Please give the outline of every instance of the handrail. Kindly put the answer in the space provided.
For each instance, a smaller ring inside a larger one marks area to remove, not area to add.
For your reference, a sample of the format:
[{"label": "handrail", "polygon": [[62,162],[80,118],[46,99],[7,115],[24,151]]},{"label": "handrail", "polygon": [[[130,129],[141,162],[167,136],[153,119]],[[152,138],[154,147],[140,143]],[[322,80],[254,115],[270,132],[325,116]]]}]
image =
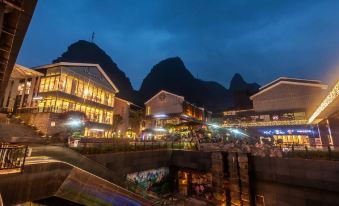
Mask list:
[{"label": "handrail", "polygon": [[26,160],[27,151],[28,147],[24,145],[13,144],[7,143],[0,143],[0,170],[4,171],[7,170],[11,170],[11,172],[18,172],[16,171],[22,172],[24,168],[25,158]]}]

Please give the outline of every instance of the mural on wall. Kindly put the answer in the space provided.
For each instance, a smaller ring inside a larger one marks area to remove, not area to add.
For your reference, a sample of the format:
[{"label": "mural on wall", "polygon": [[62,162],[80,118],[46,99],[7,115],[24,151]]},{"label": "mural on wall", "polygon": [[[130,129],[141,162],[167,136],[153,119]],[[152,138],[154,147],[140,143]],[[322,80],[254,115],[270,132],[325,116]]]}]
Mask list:
[{"label": "mural on wall", "polygon": [[134,173],[128,174],[126,178],[127,178],[128,181],[135,183],[148,190],[155,184],[162,182],[169,174],[169,168],[164,167],[160,167],[162,168],[148,170]]}]

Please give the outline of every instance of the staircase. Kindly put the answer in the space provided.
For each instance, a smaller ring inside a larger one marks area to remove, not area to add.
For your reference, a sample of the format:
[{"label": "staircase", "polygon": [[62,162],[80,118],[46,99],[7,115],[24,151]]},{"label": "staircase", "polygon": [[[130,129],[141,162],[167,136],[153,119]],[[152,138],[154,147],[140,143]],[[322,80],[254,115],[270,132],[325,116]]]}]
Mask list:
[{"label": "staircase", "polygon": [[0,114],[0,142],[22,143],[39,143],[44,144],[47,140],[38,135],[38,133],[36,129],[21,122],[21,120],[14,118],[7,118],[6,114]]}]

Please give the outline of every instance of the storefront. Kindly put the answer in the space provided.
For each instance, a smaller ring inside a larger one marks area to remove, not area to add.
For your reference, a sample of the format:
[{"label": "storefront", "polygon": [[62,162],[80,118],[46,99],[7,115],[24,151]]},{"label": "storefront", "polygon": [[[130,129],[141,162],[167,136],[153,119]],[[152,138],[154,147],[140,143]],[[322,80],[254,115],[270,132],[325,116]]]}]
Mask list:
[{"label": "storefront", "polygon": [[268,127],[252,128],[248,129],[250,135],[255,136],[257,136],[265,138],[270,138],[272,139],[274,144],[279,145],[304,145],[306,146],[311,145],[315,145],[316,141],[319,137],[318,130],[316,126],[306,125],[295,126],[291,125],[293,126],[286,126]]},{"label": "storefront", "polygon": [[274,141],[275,139],[276,144],[293,145],[310,145],[309,136],[305,135],[273,135]]}]

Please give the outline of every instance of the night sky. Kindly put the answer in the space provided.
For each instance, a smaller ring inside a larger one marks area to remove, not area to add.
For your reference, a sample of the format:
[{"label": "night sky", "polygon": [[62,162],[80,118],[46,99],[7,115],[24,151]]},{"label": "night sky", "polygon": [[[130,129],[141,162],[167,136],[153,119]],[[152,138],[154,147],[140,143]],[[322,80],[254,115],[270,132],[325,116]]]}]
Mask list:
[{"label": "night sky", "polygon": [[176,56],[180,56],[190,71],[200,79],[217,81],[227,87],[231,78],[236,72],[241,74],[247,82],[256,82],[260,84],[265,84],[280,76],[316,79],[328,81],[328,77],[337,78],[333,73],[338,73],[339,59],[339,1],[301,0],[270,0],[264,1],[246,0],[186,0],[123,0],[119,1],[107,0],[39,0],[32,20],[19,55],[18,63],[30,67],[49,63],[67,49],[68,45],[80,39],[89,40],[93,31],[96,33],[94,41],[97,45],[106,51],[130,79],[135,89],[139,89],[141,82],[153,65],[166,58]]}]

